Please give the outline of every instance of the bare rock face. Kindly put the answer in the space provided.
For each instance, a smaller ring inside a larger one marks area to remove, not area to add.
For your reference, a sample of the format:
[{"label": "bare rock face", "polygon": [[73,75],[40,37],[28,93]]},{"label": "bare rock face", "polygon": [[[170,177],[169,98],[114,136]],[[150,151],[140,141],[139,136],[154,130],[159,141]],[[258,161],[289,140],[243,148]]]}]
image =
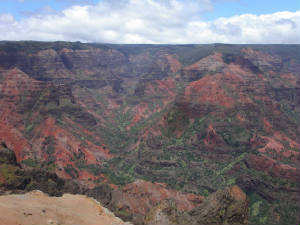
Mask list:
[{"label": "bare rock face", "polygon": [[173,225],[178,224],[179,215],[179,211],[178,213],[175,202],[171,200],[164,200],[150,211],[145,218],[145,224],[148,225]]},{"label": "bare rock face", "polygon": [[188,225],[186,224],[194,225],[248,225],[248,201],[246,196],[244,192],[237,186],[233,186],[233,187],[218,191],[212,194],[198,207],[188,213],[179,212],[175,202],[171,200],[165,200],[161,202],[149,212],[145,218],[145,225]]},{"label": "bare rock face", "polygon": [[[126,185],[120,190],[113,192],[112,197],[113,210],[116,214],[116,215],[125,220],[129,220],[134,222],[137,224],[142,224],[145,216],[156,206],[165,201],[172,200],[176,206],[176,210],[179,212],[186,212],[190,211],[197,206],[203,201],[204,197],[202,196],[189,193],[184,193],[171,189],[167,189],[166,185],[161,183],[154,183],[141,180],[138,180],[134,182]],[[166,207],[165,203],[162,208]]]},{"label": "bare rock face", "polygon": [[197,208],[193,210],[190,214],[194,220],[192,224],[219,225],[244,225],[248,224],[248,202],[247,197],[243,191],[237,186],[233,186],[233,187],[218,191],[211,195]]},{"label": "bare rock face", "polygon": [[77,224],[84,225],[131,225],[131,223],[126,223],[121,220],[95,200],[81,195],[76,195],[66,194],[61,197],[51,197],[39,191],[35,191],[22,195],[16,195],[0,196],[0,218],[1,224],[12,225],[29,225],[51,224],[56,225],[60,224],[71,225]]}]

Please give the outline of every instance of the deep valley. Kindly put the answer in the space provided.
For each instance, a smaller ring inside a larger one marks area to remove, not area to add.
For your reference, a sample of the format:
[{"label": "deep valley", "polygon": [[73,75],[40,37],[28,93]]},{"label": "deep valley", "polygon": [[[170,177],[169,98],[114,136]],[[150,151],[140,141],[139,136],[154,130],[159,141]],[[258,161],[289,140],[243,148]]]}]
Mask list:
[{"label": "deep valley", "polygon": [[65,193],[82,194],[95,198],[119,217],[134,224],[206,224],[293,225],[299,224],[299,180],[300,176],[299,157],[300,45],[234,45],[222,44],[200,45],[133,45],[87,44],[76,42],[12,42],[0,41],[0,189],[2,194],[21,193],[38,189],[53,196],[60,196]]}]

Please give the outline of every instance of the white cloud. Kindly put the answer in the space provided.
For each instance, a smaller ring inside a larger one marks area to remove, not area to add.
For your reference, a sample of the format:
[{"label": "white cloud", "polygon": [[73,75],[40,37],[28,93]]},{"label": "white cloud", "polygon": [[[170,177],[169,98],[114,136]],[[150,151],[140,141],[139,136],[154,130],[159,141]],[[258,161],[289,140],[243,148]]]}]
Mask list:
[{"label": "white cloud", "polygon": [[300,11],[294,12],[287,11],[264,15],[256,15],[248,14],[235,16],[228,18],[221,18],[208,22],[201,21],[201,14],[212,10],[213,8],[211,0],[102,0],[98,4],[81,5],[73,6],[59,13],[55,13],[50,10],[45,14],[37,13],[19,21],[15,21],[11,15],[7,14],[0,14],[0,39],[5,40],[36,40],[51,41],[58,40],[92,42],[127,43],[212,43],[218,42],[227,43],[300,43]]}]

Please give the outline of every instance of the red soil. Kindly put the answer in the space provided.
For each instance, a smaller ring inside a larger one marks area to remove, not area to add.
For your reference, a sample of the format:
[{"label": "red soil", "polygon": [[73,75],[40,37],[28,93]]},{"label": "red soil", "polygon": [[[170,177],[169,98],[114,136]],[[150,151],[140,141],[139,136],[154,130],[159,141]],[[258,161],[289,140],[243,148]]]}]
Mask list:
[{"label": "red soil", "polygon": [[258,156],[254,155],[250,155],[248,159],[250,166],[257,170],[266,172],[267,173],[272,176],[298,181],[300,178],[300,170],[290,166],[286,164],[280,163],[273,159],[267,156],[263,155]]},{"label": "red soil", "polygon": [[221,86],[220,79],[220,75],[211,76],[207,75],[208,76],[205,76],[199,80],[190,83],[187,87],[185,91],[185,95],[186,101],[190,102],[203,103],[214,104],[221,105],[228,108],[233,106],[234,104],[234,100],[226,94],[226,92]]},{"label": "red soil", "polygon": [[8,148],[13,150],[16,156],[17,162],[19,162],[27,158],[31,151],[30,143],[24,138],[20,131],[15,128],[12,126],[2,121],[0,121],[0,140],[4,141],[8,147]]},{"label": "red soil", "polygon": [[218,136],[215,130],[211,124],[210,124],[207,129],[207,135],[204,141],[205,145],[209,146],[210,145],[214,145],[214,146],[218,145],[223,142],[221,137]]},{"label": "red soil", "polygon": [[174,73],[178,72],[182,66],[180,62],[174,57],[176,56],[170,55],[166,55],[166,57],[168,60],[170,67],[171,67],[171,71]]}]

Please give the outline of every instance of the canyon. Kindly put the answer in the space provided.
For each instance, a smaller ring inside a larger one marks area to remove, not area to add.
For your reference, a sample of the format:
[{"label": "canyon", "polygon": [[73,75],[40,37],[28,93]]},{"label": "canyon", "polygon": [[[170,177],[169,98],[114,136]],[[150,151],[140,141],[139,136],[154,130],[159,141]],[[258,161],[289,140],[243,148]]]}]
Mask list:
[{"label": "canyon", "polygon": [[[242,199],[243,211],[229,224],[290,224],[299,224],[299,180],[300,176],[299,161],[299,104],[300,90],[299,85],[300,45],[234,45],[222,44],[200,45],[119,45],[72,42],[11,42],[1,41],[0,49],[0,193],[4,195],[11,194],[24,194],[29,191],[40,190],[52,196],[61,196],[65,193],[80,194],[92,197],[123,220],[136,224],[227,224],[226,215],[230,207],[223,207],[223,193],[235,200]],[[206,216],[204,208],[223,214],[223,220],[214,221]],[[213,205],[218,200],[222,203]]]}]

